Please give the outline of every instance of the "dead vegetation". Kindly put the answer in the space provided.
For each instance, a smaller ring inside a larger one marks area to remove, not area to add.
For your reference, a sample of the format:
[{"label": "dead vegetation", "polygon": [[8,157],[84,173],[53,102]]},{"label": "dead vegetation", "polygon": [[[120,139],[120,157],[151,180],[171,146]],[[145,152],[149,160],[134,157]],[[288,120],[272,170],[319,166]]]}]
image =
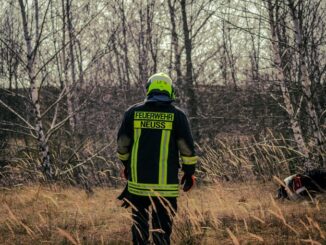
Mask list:
[{"label": "dead vegetation", "polygon": [[[273,197],[276,184],[265,184],[257,181],[253,182],[223,183],[202,187],[198,187],[188,194],[182,193],[179,199],[179,210],[175,219],[172,244],[324,244],[326,240],[326,198],[320,195],[314,202],[310,201],[293,202],[289,201],[275,201]],[[0,244],[38,244],[42,243],[55,244],[130,244],[130,211],[119,207],[116,197],[121,189],[101,188],[96,188],[94,196],[88,197],[83,190],[71,187],[67,188],[56,185],[46,187],[42,186],[29,186],[12,189],[2,189],[0,193],[0,214],[2,218],[0,222]]]},{"label": "dead vegetation", "polygon": [[[300,172],[300,160],[302,155],[293,148],[290,141],[280,135],[276,136],[270,132],[266,137],[256,141],[248,137],[228,138],[219,137],[217,141],[197,149],[200,157],[197,174],[197,187],[189,193],[181,193],[178,211],[174,224],[172,244],[326,244],[326,196],[320,196],[315,200],[308,200],[299,202],[274,200],[275,192],[279,184],[277,178],[281,179],[295,170]],[[0,244],[37,244],[41,243],[56,244],[129,244],[131,239],[130,232],[131,220],[130,211],[120,207],[116,198],[121,190],[121,179],[115,174],[101,176],[103,182],[94,181],[101,172],[113,172],[108,160],[106,167],[100,170],[96,169],[96,158],[93,158],[89,167],[84,169],[86,181],[92,185],[93,194],[89,193],[84,185],[69,181],[74,178],[73,172],[66,171],[67,180],[61,179],[55,182],[47,183],[35,181],[35,175],[43,176],[39,170],[34,169],[34,178],[22,178],[21,182],[15,180],[15,185],[1,186],[0,197]],[[6,169],[11,173],[6,177],[3,172],[2,177],[8,184],[10,179],[30,172],[30,164],[18,164]],[[114,181],[119,188],[108,183]],[[32,162],[32,156],[28,162]]]}]

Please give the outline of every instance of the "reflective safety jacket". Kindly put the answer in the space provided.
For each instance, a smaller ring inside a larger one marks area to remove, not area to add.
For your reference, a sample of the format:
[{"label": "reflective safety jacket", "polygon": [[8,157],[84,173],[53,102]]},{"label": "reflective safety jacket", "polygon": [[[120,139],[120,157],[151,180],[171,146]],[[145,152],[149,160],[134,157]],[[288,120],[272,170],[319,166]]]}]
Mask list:
[{"label": "reflective safety jacket", "polygon": [[191,175],[194,173],[197,160],[194,149],[194,144],[187,118],[183,111],[169,103],[157,102],[145,102],[134,105],[126,111],[120,128],[118,134],[118,157],[124,164],[127,169],[128,175],[128,191],[134,195],[143,196],[152,196],[177,197],[179,193],[178,171],[180,167],[179,160],[179,152],[182,162],[182,168],[185,173]]}]

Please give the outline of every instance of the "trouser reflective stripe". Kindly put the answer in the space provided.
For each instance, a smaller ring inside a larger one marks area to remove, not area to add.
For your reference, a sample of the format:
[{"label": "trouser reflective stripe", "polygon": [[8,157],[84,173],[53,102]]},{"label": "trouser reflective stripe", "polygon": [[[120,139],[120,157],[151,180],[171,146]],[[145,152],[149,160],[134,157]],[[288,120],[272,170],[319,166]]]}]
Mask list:
[{"label": "trouser reflective stripe", "polygon": [[135,128],[134,131],[134,141],[132,150],[131,167],[131,176],[133,181],[136,182],[137,182],[137,162],[138,154],[139,140],[141,133],[141,129]]},{"label": "trouser reflective stripe", "polygon": [[159,184],[166,184],[167,182],[167,165],[169,150],[169,144],[171,131],[169,130],[162,130],[161,142],[160,147],[159,169]]}]

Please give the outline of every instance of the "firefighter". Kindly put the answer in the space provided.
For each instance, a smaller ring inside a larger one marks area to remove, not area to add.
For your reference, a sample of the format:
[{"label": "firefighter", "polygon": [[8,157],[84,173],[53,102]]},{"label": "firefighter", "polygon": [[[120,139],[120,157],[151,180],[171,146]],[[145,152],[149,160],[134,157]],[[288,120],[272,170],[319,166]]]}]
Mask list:
[{"label": "firefighter", "polygon": [[152,216],[152,237],[155,244],[170,244],[170,237],[172,230],[173,217],[177,209],[177,198],[179,194],[179,187],[178,172],[180,168],[179,155],[181,159],[183,175],[181,183],[185,192],[191,190],[195,180],[194,175],[197,159],[194,148],[194,144],[188,121],[184,112],[172,104],[175,99],[175,94],[171,79],[166,73],[157,73],[150,77],[146,85],[146,98],[144,102],[133,105],[126,111],[118,133],[117,144],[118,157],[124,165],[124,175],[128,181],[125,189],[117,199],[124,201],[122,207],[131,206],[133,219],[132,232],[133,244],[147,244],[149,239],[149,216]]}]

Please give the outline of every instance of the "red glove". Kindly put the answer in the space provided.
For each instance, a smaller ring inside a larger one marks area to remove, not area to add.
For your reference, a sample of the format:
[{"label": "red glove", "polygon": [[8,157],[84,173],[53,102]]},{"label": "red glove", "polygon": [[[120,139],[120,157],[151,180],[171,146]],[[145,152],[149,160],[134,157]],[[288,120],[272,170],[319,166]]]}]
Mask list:
[{"label": "red glove", "polygon": [[183,184],[183,190],[186,192],[190,190],[193,186],[195,183],[195,179],[196,179],[194,175],[186,175],[186,174],[182,177],[181,182],[182,186]]}]

